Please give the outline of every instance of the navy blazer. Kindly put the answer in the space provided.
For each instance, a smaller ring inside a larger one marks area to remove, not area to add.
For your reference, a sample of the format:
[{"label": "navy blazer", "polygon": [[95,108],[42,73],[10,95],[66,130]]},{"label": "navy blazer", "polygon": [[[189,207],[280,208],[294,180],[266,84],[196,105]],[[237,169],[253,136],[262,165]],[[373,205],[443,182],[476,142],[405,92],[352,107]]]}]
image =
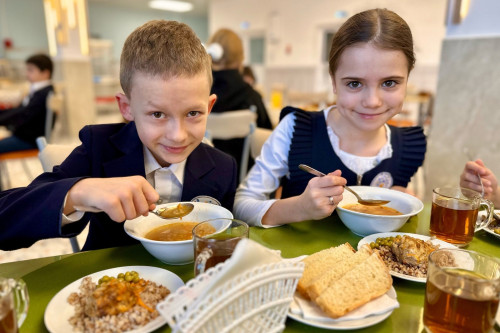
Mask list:
[{"label": "navy blazer", "polygon": [[[36,138],[45,135],[45,126],[47,107],[47,98],[50,92],[54,90],[52,85],[50,85],[34,92],[27,105],[2,111],[0,114],[0,125],[6,126],[11,130],[13,135],[31,144],[36,148]],[[54,114],[54,122],[56,116]]]},{"label": "navy blazer", "polygon": [[[143,146],[138,136],[135,123],[85,126],[80,132],[81,145],[76,148],[60,166],[54,167],[53,172],[44,173],[38,177],[27,187],[8,190],[0,193],[0,249],[9,250],[30,246],[39,239],[75,236],[83,230],[90,218],[89,233],[83,250],[95,249],[133,244],[138,242],[124,232],[123,223],[114,222],[104,213],[86,213],[81,221],[69,224],[61,228],[63,202],[67,192],[75,183],[83,178],[90,177],[106,178],[139,175],[145,176]],[[200,144],[190,155],[186,162],[181,201],[189,201],[197,195],[207,195],[218,199],[225,208],[232,210],[237,183],[236,162],[232,157],[205,144]]]}]

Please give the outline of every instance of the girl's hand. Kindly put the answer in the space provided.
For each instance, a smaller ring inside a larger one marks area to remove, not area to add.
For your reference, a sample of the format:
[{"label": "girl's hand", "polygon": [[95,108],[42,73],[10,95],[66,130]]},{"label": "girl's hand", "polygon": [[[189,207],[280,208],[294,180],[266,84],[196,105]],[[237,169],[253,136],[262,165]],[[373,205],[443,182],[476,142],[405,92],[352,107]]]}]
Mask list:
[{"label": "girl's hand", "polygon": [[346,180],[341,177],[341,170],[337,170],[322,177],[315,177],[310,180],[305,190],[298,198],[302,209],[304,213],[304,220],[312,219],[317,220],[330,216],[337,205],[343,198],[344,185],[346,184]]},{"label": "girl's hand", "polygon": [[487,168],[484,164],[482,160],[479,159],[475,161],[471,161],[467,162],[462,173],[460,177],[460,187],[468,188],[481,193],[481,184],[478,177],[481,177],[484,189],[484,198],[491,200],[494,204],[496,206],[500,205],[500,190],[498,187],[498,183],[497,179],[491,170]]},{"label": "girl's hand", "polygon": [[78,182],[69,190],[64,211],[65,216],[72,213],[75,205],[92,206],[101,209],[108,214],[111,219],[117,222],[121,222],[128,219],[133,219],[139,216],[148,214],[150,210],[154,209],[159,196],[155,190],[147,181],[144,177],[138,176],[132,176],[128,177],[104,178],[86,178]]}]

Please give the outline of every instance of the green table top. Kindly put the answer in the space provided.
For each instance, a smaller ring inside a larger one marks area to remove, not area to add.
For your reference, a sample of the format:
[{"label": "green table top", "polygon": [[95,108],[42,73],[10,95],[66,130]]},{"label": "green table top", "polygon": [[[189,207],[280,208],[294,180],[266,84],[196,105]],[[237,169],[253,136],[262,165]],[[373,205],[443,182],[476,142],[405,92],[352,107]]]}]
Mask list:
[{"label": "green table top", "polygon": [[[128,247],[114,248],[79,253],[70,255],[30,260],[0,265],[0,276],[22,277],[27,284],[31,302],[27,318],[19,332],[47,332],[43,319],[45,308],[54,295],[68,284],[88,274],[114,267],[136,265],[154,266],[167,269],[178,275],[186,282],[193,277],[193,264],[176,266],[164,264],[150,255],[140,244]],[[281,250],[283,257],[294,257],[305,254],[310,254],[325,248],[348,242],[355,248],[361,238],[345,227],[335,213],[334,215],[321,221],[311,221],[296,223],[275,228],[251,228],[250,238],[270,248]],[[359,332],[422,332],[423,328],[422,319],[425,284],[394,278],[393,283],[396,290],[400,307],[393,312],[391,316],[379,324],[356,331]],[[480,230],[475,236],[468,249],[500,257],[500,239]],[[423,234],[428,234],[430,207],[426,205],[425,209],[417,216],[411,218],[400,231]],[[327,332],[327,330],[309,326],[287,318],[285,332]],[[170,332],[170,328],[166,326],[156,332]]]}]

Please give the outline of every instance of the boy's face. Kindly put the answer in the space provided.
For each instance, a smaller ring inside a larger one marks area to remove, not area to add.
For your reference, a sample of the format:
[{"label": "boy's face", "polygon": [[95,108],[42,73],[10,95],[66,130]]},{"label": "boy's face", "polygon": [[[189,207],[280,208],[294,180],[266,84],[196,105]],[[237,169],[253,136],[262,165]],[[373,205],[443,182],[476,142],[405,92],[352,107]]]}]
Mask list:
[{"label": "boy's face", "polygon": [[179,77],[164,79],[139,73],[134,75],[130,99],[123,94],[117,94],[117,98],[121,113],[126,120],[135,121],[139,137],[144,145],[148,148],[161,166],[166,167],[184,161],[200,143],[205,135],[207,118],[216,100],[216,95],[210,95],[210,88],[208,78],[204,72],[192,77]]},{"label": "boy's face", "polygon": [[50,72],[47,70],[42,71],[35,65],[27,62],[26,67],[26,76],[27,80],[31,83],[44,81],[50,79]]}]

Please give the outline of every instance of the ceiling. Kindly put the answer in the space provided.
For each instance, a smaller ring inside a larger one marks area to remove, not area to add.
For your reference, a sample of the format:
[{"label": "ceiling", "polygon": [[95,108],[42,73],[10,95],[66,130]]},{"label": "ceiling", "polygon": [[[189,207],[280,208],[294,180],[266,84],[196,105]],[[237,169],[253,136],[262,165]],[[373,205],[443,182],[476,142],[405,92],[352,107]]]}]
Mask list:
[{"label": "ceiling", "polygon": [[[146,10],[156,10],[148,7],[149,0],[87,0],[91,3],[96,3],[107,4],[119,7],[135,9]],[[192,11],[184,13],[181,15],[194,16],[208,16],[208,0],[183,0],[191,3],[195,6]]]}]

